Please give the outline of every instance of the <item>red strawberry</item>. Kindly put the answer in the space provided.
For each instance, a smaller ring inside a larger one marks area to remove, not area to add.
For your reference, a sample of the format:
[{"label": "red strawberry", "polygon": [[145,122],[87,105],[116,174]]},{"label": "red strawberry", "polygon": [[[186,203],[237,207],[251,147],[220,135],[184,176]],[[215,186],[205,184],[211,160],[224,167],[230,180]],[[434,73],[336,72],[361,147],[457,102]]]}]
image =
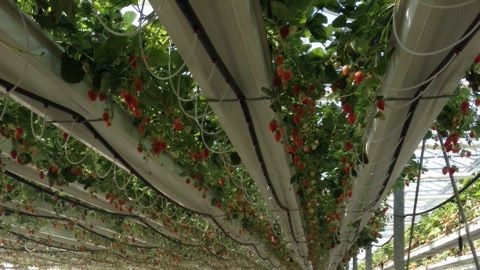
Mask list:
[{"label": "red strawberry", "polygon": [[278,124],[276,120],[271,120],[269,123],[269,128],[271,132],[273,132],[277,130],[278,128]]},{"label": "red strawberry", "polygon": [[190,184],[191,181],[190,178],[186,178],[186,180],[185,181],[187,185]]},{"label": "red strawberry", "polygon": [[284,60],[283,56],[279,54],[280,55],[276,55],[274,59],[275,63],[275,64],[280,65],[282,65],[284,61]]},{"label": "red strawberry", "polygon": [[66,132],[64,132],[63,135],[63,139],[66,140],[69,138],[69,134]]},{"label": "red strawberry", "polygon": [[110,119],[109,113],[106,111],[102,114],[102,119],[106,122],[108,122]]},{"label": "red strawberry", "polygon": [[464,115],[468,114],[469,110],[469,102],[467,101],[462,101],[460,105],[460,108],[463,115],[464,113]]},{"label": "red strawberry", "polygon": [[288,36],[290,32],[290,27],[287,25],[285,25],[281,27],[279,31],[280,36],[282,39],[286,39]]},{"label": "red strawberry", "polygon": [[281,86],[281,78],[279,76],[275,76],[273,79],[272,84],[274,87],[277,87]]},{"label": "red strawberry", "polygon": [[87,93],[89,100],[93,102],[94,101],[97,99],[98,94],[95,90],[91,89],[87,91]]},{"label": "red strawberry", "polygon": [[152,143],[152,150],[153,154],[157,154],[161,153],[166,149],[167,145],[167,143],[162,139],[155,139]]},{"label": "red strawberry", "polygon": [[478,54],[474,60],[474,62],[478,64],[479,62],[480,64],[480,54]]},{"label": "red strawberry", "polygon": [[143,83],[141,78],[140,77],[136,77],[138,78],[135,78],[134,84],[135,90],[136,88],[137,93],[139,93],[143,91]]},{"label": "red strawberry", "polygon": [[183,124],[181,119],[179,118],[175,118],[173,122],[173,130],[176,131],[181,131],[183,128]]},{"label": "red strawberry", "polygon": [[6,184],[6,186],[5,186],[8,193],[9,193],[13,190],[14,186],[11,184]]},{"label": "red strawberry", "polygon": [[354,113],[351,113],[347,115],[347,122],[352,125],[356,122],[356,117]]},{"label": "red strawberry", "polygon": [[279,76],[281,76],[283,81],[286,82],[290,81],[292,78],[292,72],[288,70],[286,70]]},{"label": "red strawberry", "polygon": [[281,138],[281,136],[282,136],[280,131],[278,130],[277,129],[274,136],[276,141],[279,142]]},{"label": "red strawberry", "polygon": [[49,172],[52,174],[57,174],[59,169],[59,168],[56,164],[52,164],[49,169]]},{"label": "red strawberry", "polygon": [[43,170],[42,170],[40,171],[39,172],[39,178],[43,180],[45,176],[45,174]]},{"label": "red strawberry", "polygon": [[354,83],[358,85],[364,80],[364,76],[363,72],[359,71],[357,71],[356,73],[355,71],[354,78]]},{"label": "red strawberry", "polygon": [[381,111],[383,111],[385,107],[385,101],[382,99],[377,99],[376,103],[376,107]]},{"label": "red strawberry", "polygon": [[448,173],[451,175],[452,175],[456,172],[456,168],[455,167],[451,167],[448,169]]},{"label": "red strawberry", "polygon": [[295,125],[300,125],[303,117],[303,111],[300,111],[296,113],[293,118],[293,121]]},{"label": "red strawberry", "polygon": [[16,159],[17,157],[17,152],[14,150],[13,149],[10,153],[10,155],[12,159]]},{"label": "red strawberry", "polygon": [[205,149],[201,150],[201,154],[202,158],[204,161],[208,160],[208,159],[210,155],[209,150],[207,148],[203,148]]},{"label": "red strawberry", "polygon": [[218,181],[218,185],[223,187],[224,185],[224,179],[219,179]]},{"label": "red strawberry", "polygon": [[106,99],[106,94],[103,92],[102,91],[99,95],[99,100],[102,101]]},{"label": "red strawberry", "polygon": [[350,73],[350,67],[348,65],[344,65],[341,70],[341,72],[344,77],[348,77]]},{"label": "red strawberry", "polygon": [[471,157],[471,151],[466,151],[466,157]]},{"label": "red strawberry", "polygon": [[129,64],[132,68],[136,68],[137,66],[137,57],[134,55],[130,55],[128,58],[128,62]]},{"label": "red strawberry", "polygon": [[480,97],[477,97],[475,100],[475,106],[478,106],[476,107],[480,106]]},{"label": "red strawberry", "polygon": [[352,106],[348,103],[344,103],[343,105],[342,103],[342,111],[347,114],[350,114],[354,111],[353,110]]},{"label": "red strawberry", "polygon": [[449,169],[448,167],[443,167],[442,170],[442,174],[445,175],[448,173]]},{"label": "red strawberry", "polygon": [[353,145],[351,141],[345,141],[344,144],[344,148],[346,151],[350,151],[353,147]]},{"label": "red strawberry", "polygon": [[16,140],[19,140],[23,135],[24,131],[22,127],[17,127],[15,130],[15,134],[14,136]]},{"label": "red strawberry", "polygon": [[301,91],[301,86],[297,84],[295,84],[292,88],[292,92],[295,97],[299,95]]},{"label": "red strawberry", "polygon": [[139,109],[135,107],[133,110],[133,113],[134,117],[138,119],[139,118],[142,116],[142,111]]}]

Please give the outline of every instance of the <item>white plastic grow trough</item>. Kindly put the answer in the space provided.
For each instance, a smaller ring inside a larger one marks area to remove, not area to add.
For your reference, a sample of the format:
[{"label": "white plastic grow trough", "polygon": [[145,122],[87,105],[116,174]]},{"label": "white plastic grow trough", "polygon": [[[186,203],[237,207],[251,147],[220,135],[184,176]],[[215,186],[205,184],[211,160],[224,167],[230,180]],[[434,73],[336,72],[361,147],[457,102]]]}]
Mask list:
[{"label": "white plastic grow trough", "polygon": [[[61,192],[71,198],[75,198],[87,205],[104,210],[110,213],[115,214],[133,216],[131,217],[140,219],[165,235],[171,238],[183,241],[180,236],[171,232],[160,223],[150,219],[141,214],[134,211],[131,214],[127,211],[122,211],[116,208],[105,199],[105,194],[98,193],[94,195],[83,189],[81,185],[75,183],[59,187],[54,186],[50,187],[47,179],[41,179],[35,169],[30,166],[18,164],[5,155],[10,147],[6,144],[0,147],[1,152],[0,156],[3,157],[2,163],[5,167],[4,169],[13,173],[14,174],[32,181],[46,189],[56,192]],[[194,241],[190,244],[198,244],[198,241]]]},{"label": "white plastic grow trough", "polygon": [[[20,80],[19,86],[36,95],[55,103],[60,104],[88,119],[99,119],[104,111],[103,104],[90,102],[85,95],[88,89],[87,83],[67,84],[61,78],[59,73],[61,50],[43,32],[34,22],[24,17],[10,1],[0,1],[0,15],[3,19],[0,29],[1,42],[0,47],[0,78],[14,84]],[[204,215],[206,220],[211,223],[219,226],[234,239],[251,247],[255,246],[262,258],[270,258],[274,265],[278,265],[278,261],[270,256],[264,245],[247,232],[240,233],[242,226],[237,222],[229,221],[224,219],[225,213],[210,203],[212,198],[210,193],[204,200],[194,189],[185,189],[184,180],[179,174],[181,170],[168,155],[162,155],[156,159],[150,159],[146,163],[142,155],[136,151],[138,140],[134,127],[126,114],[118,108],[114,108],[115,117],[112,121],[113,125],[109,128],[102,122],[90,122],[96,131],[109,143],[122,158],[156,189],[160,191],[174,201],[188,209]],[[117,161],[111,152],[106,150],[87,130],[76,124],[72,133],[70,123],[57,123],[58,127],[65,131],[70,132],[81,141],[93,147],[94,150],[113,161]],[[35,101],[17,92],[13,91],[10,96],[28,108],[41,114],[45,113],[49,119],[58,120],[71,119],[71,115],[59,113],[58,110],[45,109],[42,102]],[[23,49],[29,53],[24,53],[12,47]]]},{"label": "white plastic grow trough", "polygon": [[[480,50],[480,33],[470,31],[468,27],[478,28],[477,16],[480,9],[480,2],[472,1],[467,5],[446,9],[428,7],[417,1],[401,1],[397,12],[395,24],[398,31],[400,41],[408,48],[417,52],[431,52],[446,48],[448,49],[429,55],[415,55],[400,48],[397,41],[396,49],[391,59],[380,95],[386,98],[414,98],[418,90],[425,98],[443,95],[451,95],[460,80]],[[432,99],[421,99],[413,112],[413,116],[409,125],[405,125],[409,114],[411,100],[388,101],[384,112],[385,120],[373,119],[367,127],[365,134],[369,164],[358,167],[358,177],[354,179],[353,196],[347,203],[346,210],[338,236],[340,242],[331,252],[329,269],[336,269],[356,239],[360,230],[365,226],[373,214],[372,210],[376,209],[388,193],[406,163],[429,128],[448,100],[448,98],[434,98]],[[449,51],[467,32],[471,33],[466,44],[456,56],[450,57]],[[441,5],[451,5],[452,1],[442,1]],[[407,127],[406,133],[402,136],[403,127]],[[426,87],[422,93],[420,87]],[[417,85],[428,80],[424,85]],[[444,60],[448,65],[441,63]],[[463,1],[453,1],[459,3]]]},{"label": "white plastic grow trough", "polygon": [[[458,237],[461,236],[464,240],[466,244],[466,233],[463,227],[460,232],[456,231],[451,233],[451,234],[440,237],[434,240],[429,243],[425,244],[414,249],[410,252],[410,262],[418,261],[428,257],[434,256],[435,254],[439,254],[444,251],[453,248],[458,247]],[[480,239],[480,219],[477,218],[469,223],[470,234],[473,241]],[[390,262],[385,263],[383,269],[386,270],[390,269],[394,269],[394,265],[393,261],[388,261]],[[407,256],[405,256],[405,261],[407,260]],[[377,268],[375,269],[381,270]]]},{"label": "white plastic grow trough", "polygon": [[[278,221],[287,240],[293,244],[293,249],[299,262],[305,267],[309,267],[308,254],[301,208],[293,186],[290,182],[292,171],[282,144],[275,142],[268,126],[269,121],[274,119],[274,112],[270,107],[271,103],[269,99],[258,99],[266,96],[261,89],[265,87],[269,88],[272,80],[271,60],[267,45],[260,5],[258,1],[215,0],[189,1],[172,1],[152,0],[150,1],[160,20],[168,32],[207,99],[212,100],[209,104],[242,160],[242,162],[255,182],[268,206]],[[219,57],[224,63],[236,84],[245,97],[257,141],[253,141],[251,131],[245,113],[245,109],[232,88],[236,87],[232,81],[228,85],[225,77],[221,74],[213,60],[211,54],[194,32],[191,23],[180,6],[182,2],[187,2],[198,18]],[[258,144],[265,163],[266,173],[262,170],[261,161],[255,148]],[[285,208],[290,210],[291,225]],[[278,197],[279,203],[275,200],[273,189]],[[272,180],[270,187],[266,175]]]}]

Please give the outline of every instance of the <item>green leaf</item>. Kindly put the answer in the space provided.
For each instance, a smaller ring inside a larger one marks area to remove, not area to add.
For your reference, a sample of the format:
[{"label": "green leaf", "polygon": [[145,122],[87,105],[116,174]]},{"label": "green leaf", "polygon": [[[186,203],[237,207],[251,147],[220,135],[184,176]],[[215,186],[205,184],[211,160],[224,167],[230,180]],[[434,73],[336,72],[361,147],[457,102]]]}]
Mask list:
[{"label": "green leaf", "polygon": [[70,57],[69,57],[67,53],[64,53],[61,58],[61,66],[60,73],[63,80],[68,83],[78,83],[82,81],[85,75],[85,73],[82,67],[82,63]]},{"label": "green leaf", "polygon": [[341,15],[339,16],[335,19],[333,20],[332,25],[334,27],[340,28],[341,27],[345,27],[347,22],[347,17],[345,15]]},{"label": "green leaf", "polygon": [[290,9],[284,4],[278,1],[272,1],[271,3],[272,13],[279,19],[287,21],[294,21],[296,18],[296,13],[291,9]]},{"label": "green leaf", "polygon": [[327,33],[323,24],[327,22],[327,19],[323,14],[317,13],[311,20],[307,22],[307,27],[310,32],[315,40],[318,41],[325,41],[327,38]]},{"label": "green leaf", "polygon": [[137,16],[138,15],[134,12],[132,11],[128,11],[123,14],[122,27],[126,29],[130,26],[132,25],[135,20]]}]

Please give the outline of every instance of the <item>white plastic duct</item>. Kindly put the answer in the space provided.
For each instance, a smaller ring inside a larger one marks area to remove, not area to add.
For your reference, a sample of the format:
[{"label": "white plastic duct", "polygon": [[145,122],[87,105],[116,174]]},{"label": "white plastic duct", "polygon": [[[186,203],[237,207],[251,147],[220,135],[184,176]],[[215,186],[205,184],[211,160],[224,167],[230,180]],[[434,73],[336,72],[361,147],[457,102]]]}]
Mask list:
[{"label": "white plastic duct", "polygon": [[[381,92],[377,94],[388,100],[384,113],[385,120],[374,119],[367,128],[366,135],[367,155],[370,162],[358,167],[358,176],[354,179],[353,196],[347,203],[344,217],[338,234],[339,244],[332,250],[328,269],[336,269],[354,242],[373,214],[373,210],[380,205],[423,137],[448,100],[448,98],[419,99],[415,107],[417,96],[430,97],[451,95],[480,49],[480,34],[477,30],[480,1],[470,1],[469,4],[446,9],[428,6],[418,1],[402,1],[396,13],[394,23],[398,33],[396,49],[391,59]],[[460,49],[458,53],[449,53],[455,47]],[[411,50],[406,52],[399,44]],[[465,33],[467,38],[461,38]]]},{"label": "white plastic duct", "polygon": [[[466,233],[464,228],[462,228],[458,231],[455,231],[447,235],[442,236],[410,251],[410,262],[418,261],[428,257],[431,257],[444,251],[453,248],[458,247],[458,240],[460,236],[464,239],[466,239]],[[471,237],[472,235],[472,240],[480,239],[480,219],[478,218],[468,223]],[[383,270],[394,269],[394,264],[392,260],[384,264]],[[407,258],[405,255],[405,262]],[[375,268],[379,270],[379,268]]]},{"label": "white plastic duct", "polygon": [[[243,164],[258,187],[269,208],[275,215],[287,240],[293,244],[293,249],[300,263],[308,268],[308,252],[301,209],[294,187],[290,182],[292,171],[282,144],[275,142],[271,133],[268,129],[268,122],[274,118],[274,112],[270,107],[271,103],[269,99],[261,99],[266,95],[261,91],[262,87],[270,87],[272,79],[271,60],[267,45],[260,5],[258,1],[215,0],[185,1],[173,1],[151,0],[150,2],[168,32],[207,99],[212,100],[209,104],[242,160]],[[226,83],[226,79],[218,69],[219,65],[198,38],[184,12],[179,6],[179,2],[188,2],[210,40],[220,59],[231,74],[235,82],[245,98],[245,108],[233,89],[236,85]],[[246,117],[246,109],[250,112],[251,120]],[[256,150],[258,144],[263,161]],[[252,137],[252,126],[254,130],[255,138]],[[261,169],[264,161],[265,170]]]},{"label": "white plastic duct", "polygon": [[[103,104],[89,102],[85,95],[88,89],[87,83],[67,84],[61,78],[59,73],[61,51],[55,43],[49,39],[35,23],[24,17],[11,1],[0,1],[0,15],[3,19],[0,29],[1,40],[0,45],[0,78],[12,83],[19,82],[19,86],[36,95],[55,103],[60,104],[81,115],[86,119],[99,119],[104,111]],[[144,156],[137,151],[138,138],[128,117],[120,108],[114,108],[112,126],[108,127],[102,122],[90,122],[91,125],[129,165],[129,170],[133,168],[157,190],[161,192],[180,205],[204,216],[207,221],[218,226],[233,239],[256,250],[262,258],[269,259],[275,265],[279,265],[278,261],[270,256],[266,249],[265,245],[248,233],[243,231],[241,225],[237,222],[224,220],[225,212],[210,204],[212,198],[209,192],[204,200],[194,189],[185,189],[182,177],[178,174],[182,171],[168,155],[162,155],[145,163]],[[105,151],[105,147],[98,147],[99,143],[92,139],[92,135],[85,135],[86,131],[82,128],[77,134],[77,124],[72,133],[71,124],[56,123],[58,127],[73,134],[82,141],[93,147],[95,151],[112,160],[117,160],[110,151]],[[42,113],[46,110],[41,102],[34,102],[26,96],[14,91],[9,95],[34,111]],[[65,119],[65,114],[57,117],[49,116],[52,120]]]}]

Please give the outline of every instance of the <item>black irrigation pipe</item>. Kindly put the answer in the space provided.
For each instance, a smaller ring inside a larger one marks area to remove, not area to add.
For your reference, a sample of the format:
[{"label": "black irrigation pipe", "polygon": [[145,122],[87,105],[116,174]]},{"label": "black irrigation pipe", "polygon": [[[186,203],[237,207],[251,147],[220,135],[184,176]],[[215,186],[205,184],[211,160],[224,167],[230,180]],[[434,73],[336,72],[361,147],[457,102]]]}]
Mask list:
[{"label": "black irrigation pipe", "polygon": [[290,209],[281,203],[272,183],[258,140],[255,128],[253,124],[251,112],[250,112],[245,95],[241,90],[238,84],[218,53],[207,34],[201,22],[189,2],[189,0],[177,0],[177,5],[182,11],[185,17],[189,22],[191,26],[210,58],[224,78],[226,82],[231,87],[240,103],[248,128],[250,136],[254,146],[257,157],[261,165],[262,171],[272,192],[274,199],[281,209],[287,212],[291,233],[296,243],[299,243],[293,230],[292,217],[291,219]]},{"label": "black irrigation pipe", "polygon": [[372,246],[380,248],[384,246],[390,242],[394,237],[394,235],[392,235],[387,241],[380,245],[371,244]]},{"label": "black irrigation pipe", "polygon": [[171,237],[165,234],[159,230],[155,228],[145,221],[145,218],[136,215],[111,212],[105,209],[90,205],[85,203],[80,200],[71,198],[68,196],[58,194],[54,191],[26,179],[18,175],[7,170],[5,170],[4,174],[33,188],[41,191],[48,194],[48,195],[60,198],[63,200],[73,204],[77,206],[83,207],[90,210],[103,213],[121,218],[131,218],[139,220],[145,226],[152,229],[161,236],[177,244],[183,245],[191,247],[199,247],[203,245],[186,243],[177,239]]},{"label": "black irrigation pipe", "polygon": [[[235,242],[244,246],[248,246],[253,247],[259,258],[270,261],[271,264],[276,267],[269,257],[262,257],[255,243],[248,243],[240,241],[229,234],[220,224],[217,220],[217,217],[207,213],[202,213],[188,208],[180,204],[155,187],[141,175],[140,175],[136,169],[132,166],[121,156],[118,153],[98,132],[82,115],[62,105],[32,93],[22,88],[17,86],[14,91],[22,95],[42,103],[47,107],[49,106],[69,114],[78,122],[83,124],[94,136],[98,140],[112,153],[115,159],[120,161],[129,171],[133,175],[140,179],[148,186],[167,199],[176,206],[187,210],[198,215],[210,218],[217,226],[220,230]],[[0,78],[0,85],[3,85],[7,90],[8,93],[15,85]]]}]

